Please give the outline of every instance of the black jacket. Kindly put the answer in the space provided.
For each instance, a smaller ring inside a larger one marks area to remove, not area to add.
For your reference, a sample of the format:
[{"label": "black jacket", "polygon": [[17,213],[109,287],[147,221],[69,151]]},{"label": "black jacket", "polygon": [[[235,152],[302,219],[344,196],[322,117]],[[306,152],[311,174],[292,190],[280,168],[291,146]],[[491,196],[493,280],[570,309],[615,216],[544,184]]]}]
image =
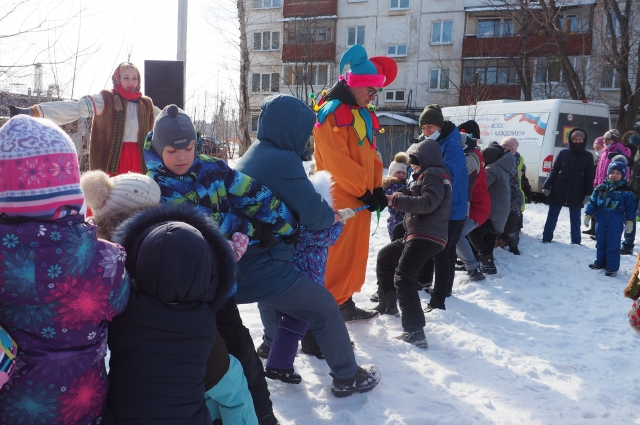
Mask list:
[{"label": "black jacket", "polygon": [[640,150],[637,150],[634,159],[631,169],[628,185],[637,197],[635,198],[640,198]]},{"label": "black jacket", "polygon": [[555,160],[551,171],[542,189],[550,189],[548,201],[549,205],[560,205],[570,207],[582,207],[584,198],[592,193],[595,171],[593,155],[586,150],[585,143],[575,144],[571,141],[571,136],[573,132],[578,130],[585,131],[577,128],[569,134],[569,149],[565,149],[560,152]]},{"label": "black jacket", "polygon": [[[108,342],[111,353],[107,404],[102,424],[210,425],[212,421],[204,401],[205,383],[215,381],[222,371],[211,371],[205,381],[205,372],[216,336],[215,312],[222,303],[226,302],[233,285],[235,265],[230,247],[211,219],[188,208],[172,207],[157,207],[139,213],[124,223],[116,233],[115,238],[127,251],[127,269],[132,279],[131,295],[125,311],[110,324]],[[229,358],[222,355],[219,368],[229,367],[221,361]]]}]

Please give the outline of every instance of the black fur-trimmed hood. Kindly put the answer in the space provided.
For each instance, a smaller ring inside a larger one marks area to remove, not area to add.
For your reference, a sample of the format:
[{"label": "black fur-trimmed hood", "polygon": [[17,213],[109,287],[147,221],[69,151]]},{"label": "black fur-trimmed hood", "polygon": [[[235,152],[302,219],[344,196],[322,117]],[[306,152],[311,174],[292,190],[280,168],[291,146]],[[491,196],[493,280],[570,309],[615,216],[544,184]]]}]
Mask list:
[{"label": "black fur-trimmed hood", "polygon": [[[153,207],[142,211],[125,221],[115,232],[114,241],[124,247],[127,253],[126,268],[132,278],[136,279],[138,291],[154,296],[165,302],[176,303],[193,302],[197,301],[213,303],[214,307],[220,306],[226,301],[235,281],[236,266],[233,253],[226,238],[219,232],[217,224],[209,217],[188,205]],[[210,273],[209,288],[195,288],[189,279],[202,280],[200,273]],[[188,258],[162,264],[161,258],[183,255],[188,251],[195,254]],[[198,232],[210,247],[211,256],[182,237],[200,246]],[[195,233],[184,223],[197,230]],[[137,272],[140,267],[144,277]],[[142,248],[146,252],[139,252]]]}]

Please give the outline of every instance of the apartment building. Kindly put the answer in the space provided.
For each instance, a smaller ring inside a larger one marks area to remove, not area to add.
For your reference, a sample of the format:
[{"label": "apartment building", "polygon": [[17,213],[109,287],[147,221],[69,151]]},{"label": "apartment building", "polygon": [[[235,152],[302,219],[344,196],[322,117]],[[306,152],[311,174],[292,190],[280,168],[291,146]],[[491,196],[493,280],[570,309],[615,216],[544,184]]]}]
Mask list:
[{"label": "apartment building", "polygon": [[[383,55],[393,57],[398,64],[398,75],[395,81],[378,96],[377,107],[381,117],[406,119],[405,124],[414,122],[425,104],[436,103],[445,106],[475,103],[482,100],[568,98],[557,46],[552,36],[514,1],[480,0],[247,0],[250,67],[252,131],[256,130],[260,101],[272,93],[287,93],[307,100],[309,93],[319,93],[333,84],[341,73],[338,67],[340,56],[353,44],[363,44],[370,56]],[[559,17],[563,46],[585,89],[587,99],[617,106],[619,79],[614,70],[604,67],[607,42],[606,18],[594,0],[564,0]],[[527,8],[541,8],[536,0],[528,0]]]}]

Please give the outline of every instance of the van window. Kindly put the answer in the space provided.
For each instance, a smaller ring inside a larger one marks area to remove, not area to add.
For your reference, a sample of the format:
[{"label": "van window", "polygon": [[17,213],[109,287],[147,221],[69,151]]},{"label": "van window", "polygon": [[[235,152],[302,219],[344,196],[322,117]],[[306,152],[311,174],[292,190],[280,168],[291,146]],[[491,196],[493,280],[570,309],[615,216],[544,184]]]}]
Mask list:
[{"label": "van window", "polygon": [[555,141],[555,146],[564,148],[569,147],[566,138],[571,129],[578,127],[584,129],[587,135],[587,140],[584,141],[587,143],[587,149],[593,149],[593,141],[598,137],[602,136],[605,132],[609,130],[609,126],[608,117],[604,116],[593,116],[563,113],[559,113],[557,128],[558,134]]}]

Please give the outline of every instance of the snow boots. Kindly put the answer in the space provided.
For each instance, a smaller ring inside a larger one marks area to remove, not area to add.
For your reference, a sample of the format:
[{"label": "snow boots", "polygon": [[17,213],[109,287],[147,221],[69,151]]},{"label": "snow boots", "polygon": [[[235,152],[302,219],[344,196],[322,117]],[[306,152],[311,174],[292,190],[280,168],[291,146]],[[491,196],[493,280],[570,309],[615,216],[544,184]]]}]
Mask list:
[{"label": "snow boots", "polygon": [[384,293],[380,293],[378,290],[379,296],[379,304],[372,309],[381,314],[386,314],[393,315],[399,318],[400,314],[397,305],[397,294],[395,290]]},{"label": "snow boots", "polygon": [[425,349],[429,347],[428,346],[425,334],[423,330],[417,330],[419,331],[404,332],[400,335],[393,338],[415,345],[419,348]]},{"label": "snow boots", "polygon": [[497,269],[494,263],[494,258],[492,254],[487,254],[489,255],[483,255],[479,256],[479,258],[482,264],[481,268],[481,272],[485,274],[492,275],[497,273]]},{"label": "snow boots", "polygon": [[289,369],[281,369],[269,367],[266,367],[265,374],[267,378],[275,380],[279,380],[285,383],[290,384],[297,384],[301,383],[301,376],[295,372],[293,368]]},{"label": "snow boots", "polygon": [[372,390],[380,382],[381,376],[379,372],[375,366],[371,366],[366,369],[359,366],[357,369],[356,373],[352,378],[340,379],[333,377],[331,392],[335,397],[345,397],[349,396],[355,392],[362,393]]},{"label": "snow boots", "polygon": [[378,316],[380,314],[374,310],[367,310],[356,307],[354,302],[351,297],[349,299],[339,306],[342,315],[345,322],[349,322],[363,320],[368,320]]},{"label": "snow boots", "polygon": [[268,359],[268,357],[270,352],[270,348],[271,347],[267,346],[263,341],[256,351],[259,357],[263,359]]},{"label": "snow boots", "polygon": [[476,268],[467,272],[469,282],[477,282],[486,279],[480,267]]}]

